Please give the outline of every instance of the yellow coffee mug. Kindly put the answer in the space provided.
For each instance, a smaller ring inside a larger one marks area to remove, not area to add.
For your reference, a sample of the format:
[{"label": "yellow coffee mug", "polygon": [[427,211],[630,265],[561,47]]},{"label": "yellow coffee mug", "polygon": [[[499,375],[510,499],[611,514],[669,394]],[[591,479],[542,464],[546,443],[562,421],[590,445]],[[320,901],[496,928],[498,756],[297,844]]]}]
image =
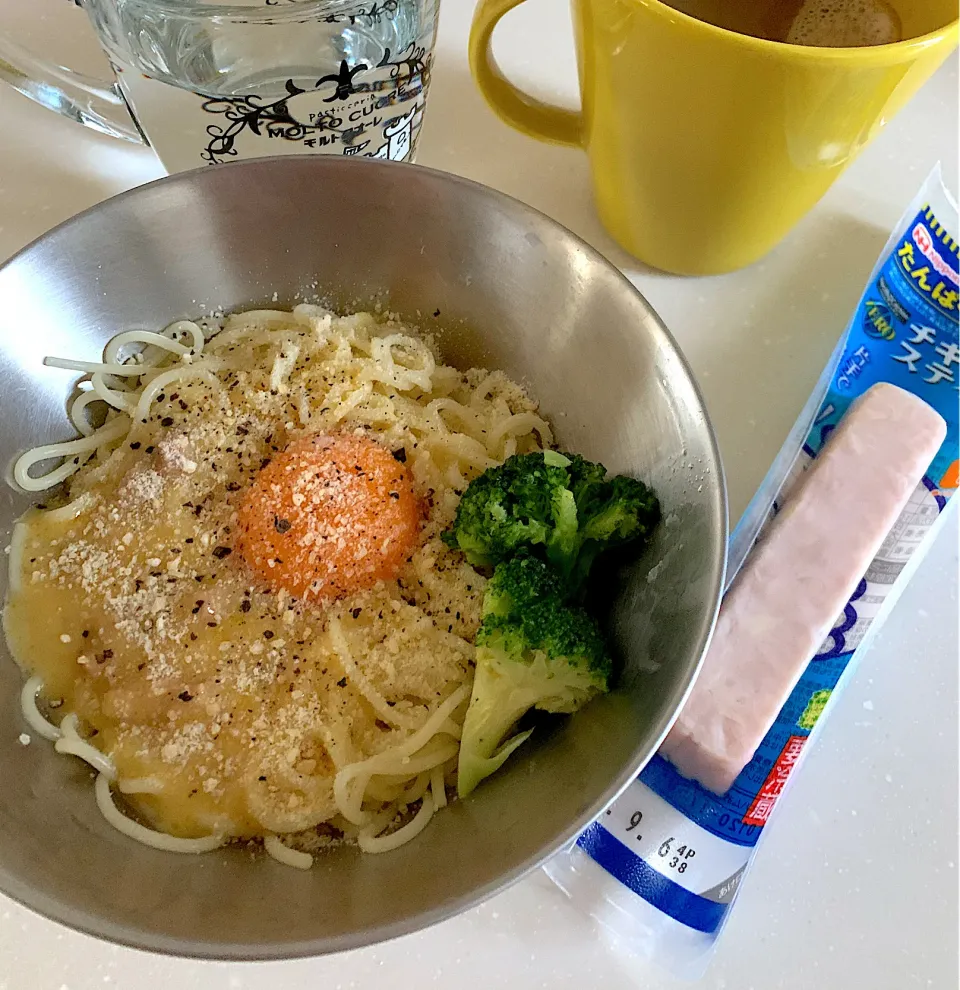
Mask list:
[{"label": "yellow coffee mug", "polygon": [[544,104],[507,81],[491,53],[492,34],[499,19],[524,0],[479,0],[470,37],[470,64],[479,88],[503,121],[541,140],[583,147],[589,155],[597,208],[604,225],[627,251],[654,267],[681,274],[718,274],[747,266],[773,248],[826,191],[842,171],[954,49],[958,36],[956,0],[892,0],[908,40],[884,46],[844,49],[806,47],[763,40],[722,29],[683,14],[656,0],[573,0],[582,108],[577,113]]}]

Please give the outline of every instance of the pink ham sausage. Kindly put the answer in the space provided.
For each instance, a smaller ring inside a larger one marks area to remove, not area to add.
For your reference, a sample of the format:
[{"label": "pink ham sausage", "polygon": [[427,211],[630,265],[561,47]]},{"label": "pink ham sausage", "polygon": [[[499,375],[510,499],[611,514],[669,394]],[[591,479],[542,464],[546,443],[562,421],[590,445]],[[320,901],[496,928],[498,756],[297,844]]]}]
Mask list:
[{"label": "pink ham sausage", "polygon": [[892,385],[880,382],[867,391],[850,409],[748,559],[725,598],[703,668],[688,700],[659,751],[683,773],[717,794],[725,793],[752,757],[806,667],[821,646],[946,436],[946,425],[941,416],[919,398]]}]

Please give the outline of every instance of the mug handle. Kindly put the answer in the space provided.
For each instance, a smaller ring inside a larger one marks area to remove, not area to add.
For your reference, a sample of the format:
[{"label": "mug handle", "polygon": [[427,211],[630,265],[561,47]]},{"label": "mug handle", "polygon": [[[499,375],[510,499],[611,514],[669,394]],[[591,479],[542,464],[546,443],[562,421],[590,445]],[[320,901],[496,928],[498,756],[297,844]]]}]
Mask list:
[{"label": "mug handle", "polygon": [[582,147],[582,114],[545,103],[520,90],[505,77],[492,53],[492,38],[495,27],[503,16],[525,0],[481,0],[475,12],[469,39],[469,61],[471,70],[479,89],[492,108],[503,121],[520,131],[538,139],[558,144]]},{"label": "mug handle", "polygon": [[0,34],[0,78],[22,94],[41,105],[97,131],[141,145],[148,144],[133,118],[115,80],[103,81],[46,61]]}]

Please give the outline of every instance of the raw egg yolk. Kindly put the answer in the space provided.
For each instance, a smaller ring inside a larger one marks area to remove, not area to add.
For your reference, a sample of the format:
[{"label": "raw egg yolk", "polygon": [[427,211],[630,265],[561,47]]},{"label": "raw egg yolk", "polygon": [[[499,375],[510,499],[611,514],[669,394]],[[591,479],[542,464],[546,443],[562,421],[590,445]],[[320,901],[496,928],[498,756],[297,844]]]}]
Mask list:
[{"label": "raw egg yolk", "polygon": [[351,435],[319,435],[296,440],[264,466],[244,494],[238,509],[238,551],[250,569],[274,591],[286,590],[295,597],[326,601],[372,587],[377,581],[395,578],[416,545],[422,513],[408,471],[388,450],[368,438]]}]

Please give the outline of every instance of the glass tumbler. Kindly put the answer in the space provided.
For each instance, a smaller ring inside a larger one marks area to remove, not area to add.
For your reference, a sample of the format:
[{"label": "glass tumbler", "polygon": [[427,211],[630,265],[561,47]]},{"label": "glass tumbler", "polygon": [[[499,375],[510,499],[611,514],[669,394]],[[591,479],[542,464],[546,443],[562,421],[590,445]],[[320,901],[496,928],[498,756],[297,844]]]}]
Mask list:
[{"label": "glass tumbler", "polygon": [[115,136],[151,145],[169,172],[245,158],[285,154],[356,155],[398,161],[413,160],[429,84],[439,0],[137,0],[81,0],[116,75],[112,81],[100,81],[53,64],[0,36],[0,77],[37,102],[86,125]]}]

